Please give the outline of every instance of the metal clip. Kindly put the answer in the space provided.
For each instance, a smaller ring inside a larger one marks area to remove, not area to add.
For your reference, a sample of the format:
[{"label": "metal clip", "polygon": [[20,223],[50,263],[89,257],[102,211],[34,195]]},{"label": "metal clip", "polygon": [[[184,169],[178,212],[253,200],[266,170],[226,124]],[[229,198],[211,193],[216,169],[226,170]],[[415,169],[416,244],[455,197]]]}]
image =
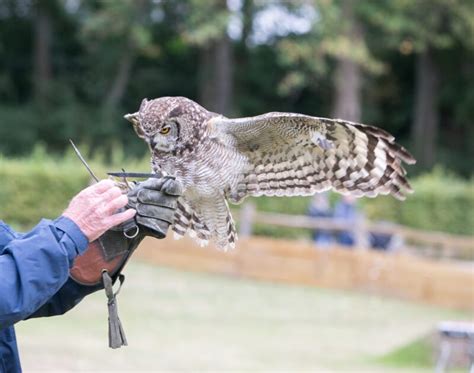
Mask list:
[{"label": "metal clip", "polygon": [[[131,239],[136,238],[140,231],[140,229],[138,225],[135,225],[135,226],[123,231],[124,236],[129,239]],[[132,229],[136,228],[133,234],[129,234],[128,232],[132,230]]]}]

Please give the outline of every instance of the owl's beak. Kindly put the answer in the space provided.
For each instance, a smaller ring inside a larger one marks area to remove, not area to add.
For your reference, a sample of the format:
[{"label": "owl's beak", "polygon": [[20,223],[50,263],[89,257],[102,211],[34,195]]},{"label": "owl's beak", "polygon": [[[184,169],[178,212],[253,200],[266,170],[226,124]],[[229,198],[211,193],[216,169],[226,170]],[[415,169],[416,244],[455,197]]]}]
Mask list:
[{"label": "owl's beak", "polygon": [[138,112],[130,114],[130,113],[125,115],[124,118],[130,122],[135,126],[139,124],[138,116]]}]

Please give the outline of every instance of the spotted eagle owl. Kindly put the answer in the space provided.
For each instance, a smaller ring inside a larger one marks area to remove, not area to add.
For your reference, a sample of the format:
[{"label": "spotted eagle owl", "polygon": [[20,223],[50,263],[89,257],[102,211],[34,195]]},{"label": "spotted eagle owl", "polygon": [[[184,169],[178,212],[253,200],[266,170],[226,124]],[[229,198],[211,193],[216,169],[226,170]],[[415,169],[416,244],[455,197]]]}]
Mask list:
[{"label": "spotted eagle owl", "polygon": [[273,112],[254,117],[230,119],[207,110],[195,102],[184,97],[164,97],[152,100],[143,99],[138,112],[124,116],[132,123],[137,134],[147,142],[152,154],[151,162],[153,171],[175,176],[184,186],[184,194],[178,201],[173,227],[177,239],[187,232],[201,244],[205,244],[212,238],[219,248],[234,247],[237,237],[234,222],[227,202],[238,203],[248,196],[306,196],[332,189],[343,194],[372,197],[389,194],[401,200],[412,190],[405,176],[406,172],[402,165],[402,161],[412,165],[416,161],[404,148],[397,144],[389,133],[375,127],[343,120],[321,118],[292,113]]}]

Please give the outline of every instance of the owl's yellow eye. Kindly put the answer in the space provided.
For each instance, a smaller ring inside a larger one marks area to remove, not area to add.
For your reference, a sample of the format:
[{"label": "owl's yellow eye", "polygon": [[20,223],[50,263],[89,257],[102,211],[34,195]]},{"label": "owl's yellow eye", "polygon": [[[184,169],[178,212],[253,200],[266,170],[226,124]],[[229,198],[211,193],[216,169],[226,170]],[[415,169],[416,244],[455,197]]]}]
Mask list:
[{"label": "owl's yellow eye", "polygon": [[167,134],[170,132],[170,127],[164,127],[160,130],[160,134],[166,135]]}]

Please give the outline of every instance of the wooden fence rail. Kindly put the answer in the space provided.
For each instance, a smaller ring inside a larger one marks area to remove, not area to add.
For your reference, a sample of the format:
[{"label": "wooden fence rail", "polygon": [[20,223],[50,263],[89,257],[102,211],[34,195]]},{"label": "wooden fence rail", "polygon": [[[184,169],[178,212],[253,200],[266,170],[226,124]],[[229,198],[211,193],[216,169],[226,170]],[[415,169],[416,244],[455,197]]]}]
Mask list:
[{"label": "wooden fence rail", "polygon": [[[270,213],[257,211],[252,203],[247,203],[242,207],[239,219],[240,227],[239,231],[240,237],[248,237],[252,235],[254,224],[271,225],[290,228],[323,229],[333,231],[349,231],[354,233],[355,247],[360,248],[368,248],[368,233],[383,234],[400,237],[411,246],[405,246],[413,251],[429,254],[445,258],[460,258],[474,260],[474,237],[457,235],[441,232],[428,231],[420,230],[392,223],[376,223],[360,218],[355,222],[333,218],[316,218],[307,216]],[[426,250],[431,248],[435,250]]]}]

